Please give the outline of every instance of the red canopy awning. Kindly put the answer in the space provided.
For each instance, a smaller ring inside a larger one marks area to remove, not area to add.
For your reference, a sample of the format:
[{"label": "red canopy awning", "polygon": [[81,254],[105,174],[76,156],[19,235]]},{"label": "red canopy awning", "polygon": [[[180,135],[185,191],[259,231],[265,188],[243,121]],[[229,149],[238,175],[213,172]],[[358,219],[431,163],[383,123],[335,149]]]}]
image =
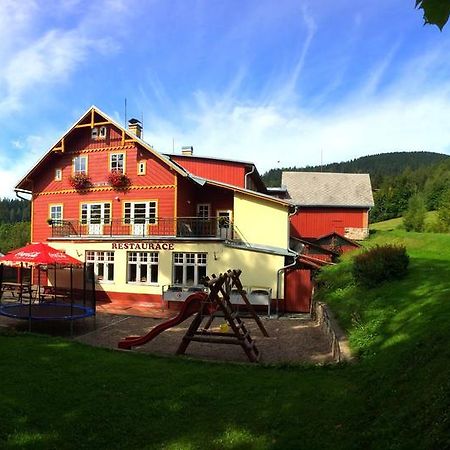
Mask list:
[{"label": "red canopy awning", "polygon": [[62,251],[53,248],[43,243],[39,243],[35,244],[31,244],[21,248],[12,251],[0,258],[0,264],[3,264],[11,266],[19,266],[22,264],[26,266],[49,265],[59,265],[66,266],[83,264],[82,262],[68,255]]}]

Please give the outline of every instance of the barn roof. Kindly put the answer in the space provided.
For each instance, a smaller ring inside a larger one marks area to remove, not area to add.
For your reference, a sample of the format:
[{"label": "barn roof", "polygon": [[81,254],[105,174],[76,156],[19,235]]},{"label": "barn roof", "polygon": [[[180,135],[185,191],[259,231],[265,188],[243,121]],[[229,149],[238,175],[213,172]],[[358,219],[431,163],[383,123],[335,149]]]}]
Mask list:
[{"label": "barn roof", "polygon": [[369,208],[374,206],[371,184],[369,174],[330,173],[326,172],[282,172],[282,185],[286,186],[289,196],[294,204],[301,206],[353,207]]}]

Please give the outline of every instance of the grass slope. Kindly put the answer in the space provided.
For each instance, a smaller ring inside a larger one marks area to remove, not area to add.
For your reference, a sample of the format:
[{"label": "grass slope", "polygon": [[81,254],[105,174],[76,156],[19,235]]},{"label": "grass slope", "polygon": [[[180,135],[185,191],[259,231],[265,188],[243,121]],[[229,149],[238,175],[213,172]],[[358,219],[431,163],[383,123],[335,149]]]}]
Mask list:
[{"label": "grass slope", "polygon": [[[400,218],[396,218],[384,221],[371,224],[371,230],[380,231],[391,231],[397,229],[403,229],[403,217],[398,217]],[[437,218],[437,211],[427,211],[425,218],[425,227],[431,226],[433,222],[435,222]]]},{"label": "grass slope", "polygon": [[73,342],[33,335],[0,336],[0,375],[2,382],[0,393],[0,445],[2,449],[67,448],[268,449],[373,449],[450,448],[449,428],[450,356],[448,341],[450,333],[450,235],[407,234],[400,230],[389,232],[377,231],[368,245],[390,241],[406,243],[411,256],[411,273],[403,280],[368,291],[354,286],[350,276],[350,263],[346,261],[323,272],[320,295],[329,301],[349,335],[352,347],[361,356],[358,364],[320,367],[286,366],[260,367],[247,365],[206,363],[178,358],[164,358],[92,348]]},{"label": "grass slope", "polygon": [[423,233],[406,233],[400,229],[389,232],[378,231],[366,245],[393,243],[406,245],[411,259],[409,273],[405,279],[384,284],[375,289],[365,289],[354,285],[351,275],[351,262],[350,258],[324,272],[322,278],[324,285],[319,295],[328,301],[343,327],[347,330],[352,348],[362,358],[359,367],[361,375],[359,382],[366,390],[367,407],[366,412],[368,426],[366,432],[372,442],[378,443],[384,435],[390,438],[385,444],[390,448],[450,448],[450,348],[448,344],[450,333],[450,235]]}]

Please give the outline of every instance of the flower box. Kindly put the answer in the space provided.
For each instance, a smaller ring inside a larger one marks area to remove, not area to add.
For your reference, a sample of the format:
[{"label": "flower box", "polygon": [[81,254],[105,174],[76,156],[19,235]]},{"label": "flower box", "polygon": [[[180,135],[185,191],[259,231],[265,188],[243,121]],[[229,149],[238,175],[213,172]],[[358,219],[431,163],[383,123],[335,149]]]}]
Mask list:
[{"label": "flower box", "polygon": [[108,176],[108,183],[116,190],[124,190],[128,188],[130,186],[131,182],[130,178],[126,175],[120,172],[116,171],[112,171]]},{"label": "flower box", "polygon": [[87,174],[83,173],[79,173],[75,174],[69,178],[69,182],[72,187],[77,190],[81,190],[89,188],[92,185],[90,177]]}]

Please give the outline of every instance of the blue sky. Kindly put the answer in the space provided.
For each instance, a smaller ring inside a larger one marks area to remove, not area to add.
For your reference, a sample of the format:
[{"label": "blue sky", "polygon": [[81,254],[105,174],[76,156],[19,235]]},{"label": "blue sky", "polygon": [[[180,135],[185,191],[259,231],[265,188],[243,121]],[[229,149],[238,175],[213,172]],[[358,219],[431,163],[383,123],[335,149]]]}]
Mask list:
[{"label": "blue sky", "polygon": [[414,8],[415,0],[313,0],[142,0],[135,2],[120,0],[20,0],[1,0],[0,19],[0,55],[2,63],[0,74],[0,196],[13,196],[13,186],[90,105],[94,104],[121,123],[124,119],[124,99],[127,98],[128,116],[144,117],[144,138],[159,151],[171,152],[174,139],[176,152],[184,145],[193,145],[195,154],[254,161],[262,174],[268,168],[320,163],[322,153],[324,162],[342,161],[373,153],[405,150],[450,151],[450,26],[441,33],[436,27],[423,26],[422,13]]}]

